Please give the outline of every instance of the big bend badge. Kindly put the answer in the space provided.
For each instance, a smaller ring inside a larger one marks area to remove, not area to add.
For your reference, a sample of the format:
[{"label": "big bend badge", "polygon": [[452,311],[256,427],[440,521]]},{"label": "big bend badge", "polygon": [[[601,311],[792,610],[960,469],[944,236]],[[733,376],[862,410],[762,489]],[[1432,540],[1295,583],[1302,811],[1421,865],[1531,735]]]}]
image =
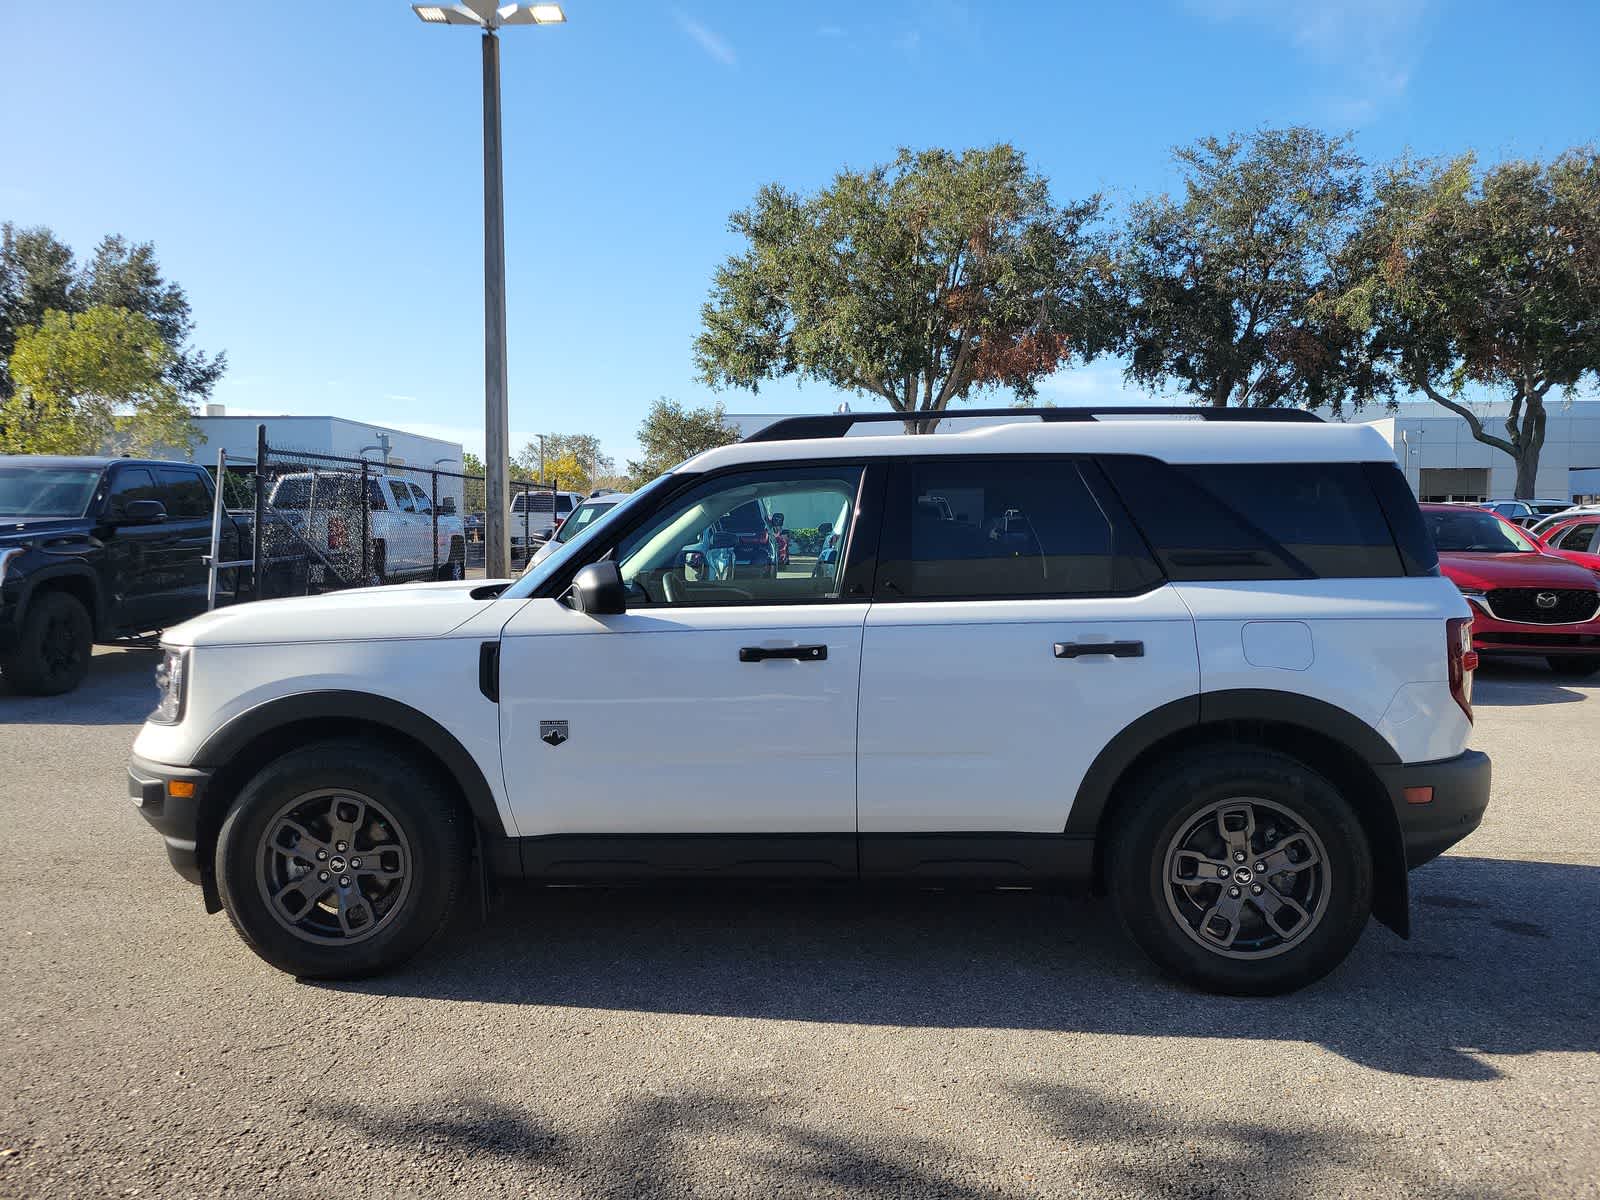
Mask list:
[{"label": "big bend badge", "polygon": [[569,728],[567,720],[540,720],[540,740],[553,747],[561,745],[568,740]]}]

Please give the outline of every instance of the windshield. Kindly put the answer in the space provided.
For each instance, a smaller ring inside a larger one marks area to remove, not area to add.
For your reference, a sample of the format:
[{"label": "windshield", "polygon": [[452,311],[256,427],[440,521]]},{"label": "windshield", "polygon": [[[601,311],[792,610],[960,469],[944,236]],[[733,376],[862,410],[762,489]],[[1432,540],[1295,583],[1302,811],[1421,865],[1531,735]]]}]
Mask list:
[{"label": "windshield", "polygon": [[555,540],[560,543],[565,543],[593,523],[604,513],[615,507],[619,500],[607,500],[601,501],[590,501],[580,505],[562,525],[558,531]]},{"label": "windshield", "polygon": [[530,596],[546,579],[559,570],[570,557],[616,522],[620,515],[633,509],[641,502],[661,491],[675,477],[670,473],[659,477],[638,491],[617,503],[591,521],[569,541],[564,543],[545,560],[530,567],[524,575],[502,593],[502,598],[522,599]]},{"label": "windshield", "polygon": [[37,518],[45,517],[72,518],[83,517],[92,498],[101,473],[99,468],[66,467],[9,463],[0,465],[0,515]]},{"label": "windshield", "polygon": [[1423,517],[1436,546],[1440,552],[1479,553],[1536,552],[1536,546],[1515,527],[1486,512],[1463,509],[1458,511],[1424,510]]}]

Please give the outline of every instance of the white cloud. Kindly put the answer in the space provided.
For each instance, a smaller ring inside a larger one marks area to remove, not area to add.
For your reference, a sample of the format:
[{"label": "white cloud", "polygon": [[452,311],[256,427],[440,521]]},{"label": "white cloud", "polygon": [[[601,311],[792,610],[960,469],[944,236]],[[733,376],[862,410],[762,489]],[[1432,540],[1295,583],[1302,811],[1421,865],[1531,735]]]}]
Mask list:
[{"label": "white cloud", "polygon": [[673,10],[673,16],[682,31],[697,43],[705,53],[718,62],[726,66],[734,66],[737,62],[737,54],[729,43],[717,33],[689,16],[680,10]]},{"label": "white cloud", "polygon": [[1425,19],[1428,0],[1185,0],[1189,10],[1215,23],[1244,22],[1262,26],[1338,79],[1329,102],[1339,119],[1358,121],[1369,119],[1406,92],[1421,42],[1420,33]]}]

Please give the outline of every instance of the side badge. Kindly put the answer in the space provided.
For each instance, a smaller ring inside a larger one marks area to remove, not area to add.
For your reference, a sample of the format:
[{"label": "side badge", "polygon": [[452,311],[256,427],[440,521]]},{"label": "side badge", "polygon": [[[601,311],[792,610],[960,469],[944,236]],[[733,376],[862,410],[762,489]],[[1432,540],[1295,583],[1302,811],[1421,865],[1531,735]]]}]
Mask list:
[{"label": "side badge", "polygon": [[540,740],[553,747],[561,745],[568,740],[568,720],[540,720]]}]

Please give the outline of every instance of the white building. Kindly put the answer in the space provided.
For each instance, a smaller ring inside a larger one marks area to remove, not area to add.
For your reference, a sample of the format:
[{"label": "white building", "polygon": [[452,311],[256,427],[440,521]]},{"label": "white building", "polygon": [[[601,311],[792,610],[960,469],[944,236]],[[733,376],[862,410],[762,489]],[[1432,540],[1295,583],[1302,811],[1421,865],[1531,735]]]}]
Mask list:
[{"label": "white building", "polygon": [[[1422,500],[1509,498],[1515,494],[1515,465],[1508,453],[1475,440],[1467,421],[1431,401],[1401,404],[1396,411],[1358,418],[1378,429],[1392,446],[1411,486]],[[1535,487],[1537,498],[1564,499],[1600,495],[1600,401],[1550,402],[1547,397],[1547,426]],[[1472,406],[1487,432],[1503,436],[1506,406]]]},{"label": "white building", "polygon": [[392,465],[460,473],[463,469],[463,448],[461,444],[337,416],[257,415],[227,415],[223,405],[207,404],[202,415],[192,419],[203,437],[188,455],[193,461],[214,466],[218,449],[225,449],[231,459],[254,461],[256,453],[257,425],[265,425],[268,444],[275,450],[299,451],[353,458],[366,458],[377,464],[386,460]]}]

